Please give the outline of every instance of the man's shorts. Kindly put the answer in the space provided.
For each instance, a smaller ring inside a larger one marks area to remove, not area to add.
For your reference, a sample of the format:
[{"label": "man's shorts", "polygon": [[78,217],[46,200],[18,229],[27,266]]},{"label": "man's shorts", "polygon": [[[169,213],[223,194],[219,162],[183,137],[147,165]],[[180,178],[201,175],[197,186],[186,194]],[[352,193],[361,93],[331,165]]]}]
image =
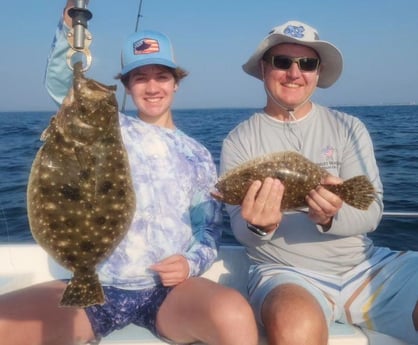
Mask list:
[{"label": "man's shorts", "polygon": [[409,343],[418,344],[418,333],[415,329],[412,318],[412,313],[418,301],[418,252],[405,252],[393,251],[387,248],[376,248],[375,252],[371,258],[357,266],[348,272],[340,276],[324,274],[304,269],[280,266],[276,264],[262,264],[250,266],[249,282],[248,286],[250,302],[254,309],[257,320],[261,323],[261,309],[266,296],[277,286],[290,283],[302,286],[312,294],[320,304],[328,321],[331,322],[336,321],[353,324],[402,339]]},{"label": "man's shorts", "polygon": [[163,302],[172,288],[159,285],[150,289],[136,290],[124,290],[109,286],[104,286],[105,302],[103,305],[95,305],[84,308],[89,319],[97,341],[115,330],[121,329],[132,323],[138,326],[146,328],[156,336],[167,341],[163,337],[159,335],[156,326],[156,319],[158,311]]}]

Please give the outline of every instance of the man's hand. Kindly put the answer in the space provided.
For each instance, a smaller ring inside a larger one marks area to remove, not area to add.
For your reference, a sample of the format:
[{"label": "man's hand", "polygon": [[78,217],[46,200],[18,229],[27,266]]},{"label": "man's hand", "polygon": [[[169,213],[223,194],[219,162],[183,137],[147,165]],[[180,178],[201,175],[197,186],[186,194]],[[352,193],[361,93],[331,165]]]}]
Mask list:
[{"label": "man's hand", "polygon": [[268,177],[263,182],[259,181],[254,181],[248,190],[241,205],[241,215],[247,222],[261,229],[266,233],[276,230],[282,218],[282,214],[280,210],[281,202],[284,191],[284,186],[279,180]]},{"label": "man's hand", "polygon": [[[329,191],[322,186],[318,186],[317,188],[312,190],[306,197],[306,201],[309,207],[309,216],[311,220],[315,223],[323,226],[325,230],[328,230],[331,226],[333,218],[342,206],[343,202],[341,198]],[[329,175],[322,181],[322,184],[339,184],[343,182],[343,180],[337,177]]]}]

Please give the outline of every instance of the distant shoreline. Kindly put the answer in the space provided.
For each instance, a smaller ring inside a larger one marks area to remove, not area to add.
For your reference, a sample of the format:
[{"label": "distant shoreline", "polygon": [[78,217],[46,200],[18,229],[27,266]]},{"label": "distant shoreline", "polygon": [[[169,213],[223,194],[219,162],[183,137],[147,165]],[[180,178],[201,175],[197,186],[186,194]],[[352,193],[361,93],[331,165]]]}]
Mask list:
[{"label": "distant shoreline", "polygon": [[[327,105],[328,107],[333,108],[340,108],[375,107],[387,107],[410,106],[418,106],[417,102],[412,101],[409,103],[396,103],[378,104],[360,105],[362,104],[355,105],[351,104],[335,105]],[[181,111],[206,110],[223,110],[221,109],[230,110],[238,109],[240,110],[244,109],[249,110],[256,110],[261,108],[259,107],[228,107],[205,107],[199,108],[195,107],[185,108],[174,108],[172,112]],[[49,113],[53,114],[58,110],[56,109],[47,110],[0,110],[0,114],[5,113]],[[128,113],[136,112],[138,110],[132,109],[126,109],[125,112]]]}]

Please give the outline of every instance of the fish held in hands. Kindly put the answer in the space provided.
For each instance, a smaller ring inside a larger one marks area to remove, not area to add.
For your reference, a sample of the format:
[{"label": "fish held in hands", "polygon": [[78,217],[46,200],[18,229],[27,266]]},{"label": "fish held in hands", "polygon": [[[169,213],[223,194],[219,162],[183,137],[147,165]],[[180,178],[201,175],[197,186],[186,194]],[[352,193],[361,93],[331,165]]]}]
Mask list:
[{"label": "fish held in hands", "polygon": [[286,211],[300,209],[307,206],[305,199],[310,191],[320,185],[338,196],[346,203],[358,209],[367,210],[375,198],[375,190],[372,184],[365,175],[360,175],[349,179],[340,184],[321,184],[321,181],[329,174],[327,171],[298,153],[289,151],[283,151],[266,155],[244,163],[228,171],[220,177],[215,186],[216,190],[212,194],[213,197],[228,204],[235,205],[241,204],[251,184],[256,180],[262,181],[268,177],[279,179],[283,184],[285,188],[283,198],[281,204],[281,210]]}]

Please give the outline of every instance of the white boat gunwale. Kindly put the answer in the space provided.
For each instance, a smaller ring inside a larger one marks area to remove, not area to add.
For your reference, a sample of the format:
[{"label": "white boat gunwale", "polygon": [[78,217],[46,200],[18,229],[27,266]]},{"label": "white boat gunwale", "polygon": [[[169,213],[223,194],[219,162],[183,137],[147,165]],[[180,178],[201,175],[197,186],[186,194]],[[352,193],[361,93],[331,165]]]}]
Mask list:
[{"label": "white boat gunwale", "polygon": [[[36,244],[28,243],[24,244],[0,244],[0,261],[2,265],[0,269],[0,294],[49,280],[67,278],[71,277],[71,273],[58,264],[47,254],[43,248]],[[203,276],[207,278],[237,289],[246,296],[246,289],[245,285],[249,262],[245,252],[245,248],[239,245],[221,245],[218,258],[209,270]],[[376,332],[366,332],[352,325],[334,324],[330,329],[329,345],[407,345],[403,342]],[[156,338],[146,329],[131,325],[121,330],[114,332],[102,340],[101,345],[133,345],[148,345],[165,344],[164,342]],[[260,345],[267,345],[265,337],[261,336]]]}]

